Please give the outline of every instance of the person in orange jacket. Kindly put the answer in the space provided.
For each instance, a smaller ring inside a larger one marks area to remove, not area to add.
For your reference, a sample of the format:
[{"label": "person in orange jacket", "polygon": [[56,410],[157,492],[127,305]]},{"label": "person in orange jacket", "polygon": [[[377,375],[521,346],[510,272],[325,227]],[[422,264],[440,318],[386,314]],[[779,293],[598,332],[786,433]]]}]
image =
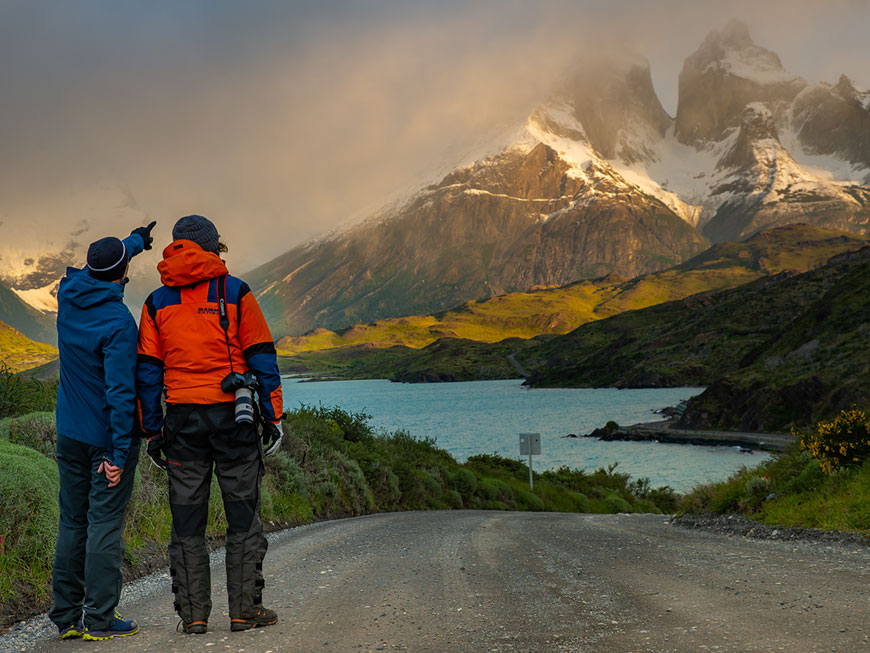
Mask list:
[{"label": "person in orange jacket", "polygon": [[[209,559],[205,538],[211,477],[214,469],[221,489],[227,519],[226,564],[231,631],[276,624],[277,613],[262,606],[263,562],[267,547],[260,512],[260,487],[264,469],[262,457],[278,451],[282,437],[283,398],[273,339],[256,299],[245,282],[229,274],[219,254],[226,251],[214,224],[203,216],[191,215],[179,219],[172,230],[173,240],[164,250],[158,269],[163,285],[148,296],[140,318],[136,388],[142,426],[153,462],[168,472],[170,506],[173,518],[169,551],[175,605],[185,633],[206,633],[211,606]],[[160,402],[165,392],[166,416]],[[259,396],[256,405],[252,399],[253,391]],[[262,419],[262,440],[257,428]]]}]

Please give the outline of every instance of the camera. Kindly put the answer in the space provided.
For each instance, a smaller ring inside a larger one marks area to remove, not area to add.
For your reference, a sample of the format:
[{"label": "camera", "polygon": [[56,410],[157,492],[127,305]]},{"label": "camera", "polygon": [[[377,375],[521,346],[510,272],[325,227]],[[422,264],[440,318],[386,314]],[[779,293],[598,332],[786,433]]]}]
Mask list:
[{"label": "camera", "polygon": [[248,423],[253,424],[255,415],[254,408],[253,390],[257,388],[257,381],[256,377],[252,372],[248,371],[243,374],[233,371],[228,374],[221,382],[221,390],[226,393],[235,393],[235,422],[238,424]]}]

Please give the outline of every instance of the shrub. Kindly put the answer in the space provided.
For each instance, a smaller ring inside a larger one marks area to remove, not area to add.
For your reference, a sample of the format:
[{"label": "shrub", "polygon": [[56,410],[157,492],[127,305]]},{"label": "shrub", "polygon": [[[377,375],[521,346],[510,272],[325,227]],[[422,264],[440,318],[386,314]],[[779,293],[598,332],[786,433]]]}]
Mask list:
[{"label": "shrub", "polygon": [[826,476],[818,460],[813,459],[808,461],[799,474],[793,479],[784,485],[782,489],[782,493],[793,493],[797,494],[814,490],[824,483]]},{"label": "shrub", "polygon": [[712,513],[726,513],[737,512],[741,506],[742,501],[744,497],[744,487],[740,484],[736,482],[731,482],[726,484],[715,495],[710,498],[709,508]]},{"label": "shrub", "polygon": [[499,491],[498,487],[495,483],[494,479],[488,478],[482,478],[478,484],[478,491],[485,500],[496,500],[499,495]]},{"label": "shrub", "polygon": [[449,489],[445,494],[445,499],[447,506],[451,509],[463,509],[463,498],[457,490]]},{"label": "shrub", "polygon": [[308,481],[299,463],[283,451],[279,451],[265,459],[267,473],[265,478],[275,490],[289,494],[294,492],[304,495],[309,491]]},{"label": "shrub", "polygon": [[493,483],[497,491],[498,499],[506,503],[513,503],[514,499],[514,491],[512,487],[505,482],[499,479],[493,479]]},{"label": "shrub", "polygon": [[859,466],[870,457],[870,419],[864,410],[856,406],[843,411],[832,420],[818,422],[815,427],[808,430],[793,429],[793,434],[800,439],[801,445],[805,448],[819,461],[824,472],[829,473],[844,467]]},{"label": "shrub", "polygon": [[517,490],[517,499],[518,507],[525,510],[538,511],[544,511],[544,503],[541,498],[529,491],[525,490]]},{"label": "shrub", "polygon": [[310,411],[315,418],[326,422],[334,422],[338,427],[344,439],[350,442],[358,442],[366,440],[373,436],[373,430],[369,423],[371,416],[363,411],[356,413],[349,412],[337,407],[321,407],[315,408],[304,408],[300,411]]},{"label": "shrub", "polygon": [[607,507],[609,513],[629,513],[633,512],[631,505],[626,500],[620,496],[615,494],[610,494],[604,498],[604,502]]},{"label": "shrub", "polygon": [[569,490],[566,493],[573,505],[573,509],[577,512],[585,513],[589,512],[590,504],[588,497],[584,494],[579,492]]},{"label": "shrub", "polygon": [[0,512],[0,535],[4,539],[0,559],[0,602],[4,615],[15,609],[17,603],[47,599],[59,513],[57,505],[59,486],[56,464],[50,459],[27,447],[0,440],[0,495],[3,499],[3,508]]},{"label": "shrub", "polygon": [[398,476],[392,470],[389,465],[379,460],[375,460],[368,467],[364,467],[363,471],[367,479],[378,508],[385,510],[397,509],[400,505],[401,495]]},{"label": "shrub", "polygon": [[618,431],[620,427],[619,427],[618,423],[612,420],[609,420],[605,425],[605,430],[612,433],[613,432]]},{"label": "shrub", "polygon": [[474,473],[467,469],[463,468],[457,468],[450,476],[450,485],[458,491],[463,498],[471,497],[478,488],[477,478]]},{"label": "shrub", "polygon": [[745,494],[751,497],[765,497],[768,493],[769,485],[767,476],[755,475],[749,478],[745,483],[744,488]]},{"label": "shrub", "polygon": [[0,420],[0,438],[5,439],[13,443],[23,445],[34,449],[47,456],[54,457],[56,446],[56,437],[54,413],[48,412],[37,412],[17,417],[13,417]]},{"label": "shrub", "polygon": [[647,513],[660,514],[663,512],[652,501],[645,499],[640,499],[636,501],[634,506],[635,512],[642,513]]},{"label": "shrub", "polygon": [[39,411],[46,412],[54,412],[57,396],[57,381],[45,383],[35,378],[16,376],[5,363],[0,362],[0,418],[11,417]]}]

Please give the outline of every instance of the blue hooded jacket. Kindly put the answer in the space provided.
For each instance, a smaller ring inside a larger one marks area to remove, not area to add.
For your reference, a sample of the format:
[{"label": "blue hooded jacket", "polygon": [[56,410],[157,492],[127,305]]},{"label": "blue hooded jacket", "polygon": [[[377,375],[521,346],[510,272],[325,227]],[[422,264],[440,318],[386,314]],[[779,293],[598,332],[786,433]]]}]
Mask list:
[{"label": "blue hooded jacket", "polygon": [[[107,450],[104,457],[120,468],[125,466],[132,437],[135,402],[135,379],[138,331],[135,321],[123,301],[124,283],[101,281],[90,276],[87,269],[69,268],[59,287],[57,320],[60,376],[56,414],[57,434]],[[139,235],[134,234],[123,240],[130,258],[143,251],[144,243]]]}]

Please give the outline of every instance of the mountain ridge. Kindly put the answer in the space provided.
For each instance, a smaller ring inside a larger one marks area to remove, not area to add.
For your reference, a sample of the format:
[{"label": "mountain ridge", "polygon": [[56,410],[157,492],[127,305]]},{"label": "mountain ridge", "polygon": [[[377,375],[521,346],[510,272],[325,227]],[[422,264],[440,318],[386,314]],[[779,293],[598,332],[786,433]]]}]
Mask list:
[{"label": "mountain ridge", "polygon": [[[628,277],[669,267],[698,253],[709,243],[747,238],[766,228],[802,221],[861,234],[870,231],[870,185],[870,149],[861,131],[870,124],[870,95],[841,78],[835,85],[811,85],[783,68],[776,54],[754,43],[743,23],[731,22],[720,32],[713,31],[683,65],[676,118],[667,116],[652,87],[648,62],[636,56],[586,65],[529,114],[525,127],[488,155],[452,171],[401,203],[354,227],[319,242],[303,244],[251,272],[251,285],[279,336],[298,336],[314,328],[341,329],[356,323],[440,311],[460,303],[543,285],[560,285],[613,273]],[[830,104],[847,120],[847,130],[858,136],[825,141],[825,134],[838,128],[822,115]]]},{"label": "mountain ridge", "polygon": [[[469,302],[439,314],[389,319],[367,324],[359,324],[336,333],[320,328],[302,337],[284,338],[277,343],[283,369],[299,373],[310,372],[361,378],[380,376],[408,381],[462,380],[515,377],[517,372],[503,359],[513,352],[531,347],[550,336],[566,334],[587,323],[674,300],[716,292],[773,275],[815,269],[839,255],[856,250],[868,243],[868,238],[806,225],[794,225],[761,232],[746,241],[717,244],[684,264],[629,280],[612,276],[557,287],[500,296],[480,302]],[[458,377],[457,366],[464,366],[464,376]]]}]

